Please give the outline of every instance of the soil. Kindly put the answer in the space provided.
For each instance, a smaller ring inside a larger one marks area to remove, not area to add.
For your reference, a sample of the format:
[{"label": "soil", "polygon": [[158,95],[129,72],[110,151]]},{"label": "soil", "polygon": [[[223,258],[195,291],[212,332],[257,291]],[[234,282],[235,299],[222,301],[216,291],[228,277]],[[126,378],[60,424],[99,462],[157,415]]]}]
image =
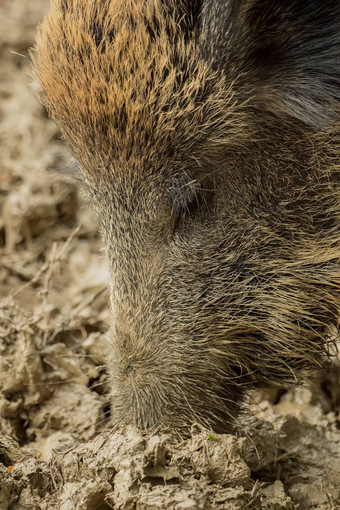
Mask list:
[{"label": "soil", "polygon": [[56,509],[69,510],[133,509],[140,510],[163,509],[268,509],[272,510],[313,509],[340,509],[340,363],[335,357],[326,370],[316,375],[310,385],[287,392],[273,390],[259,391],[250,396],[246,411],[240,418],[240,430],[234,435],[219,435],[195,425],[186,439],[158,429],[144,434],[132,428],[113,430],[110,423],[109,385],[105,365],[110,348],[108,325],[110,320],[107,285],[108,275],[104,255],[95,217],[84,201],[79,184],[62,172],[72,167],[72,160],[60,140],[56,129],[37,100],[37,88],[31,75],[28,49],[33,44],[35,27],[48,7],[48,0],[0,0],[0,349],[0,510]]}]

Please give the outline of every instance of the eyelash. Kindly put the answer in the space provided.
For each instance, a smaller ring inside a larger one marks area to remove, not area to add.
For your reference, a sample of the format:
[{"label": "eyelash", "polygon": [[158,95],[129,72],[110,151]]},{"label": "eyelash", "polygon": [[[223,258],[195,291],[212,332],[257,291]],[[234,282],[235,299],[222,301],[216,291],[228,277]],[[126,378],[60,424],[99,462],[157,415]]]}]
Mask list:
[{"label": "eyelash", "polygon": [[187,196],[182,196],[174,200],[173,205],[173,214],[177,216],[188,214],[198,207],[199,199],[199,191],[194,191]]},{"label": "eyelash", "polygon": [[[177,188],[177,191],[172,199],[172,211],[174,219],[174,232],[179,229],[179,228],[187,218],[194,217],[197,213],[202,211],[207,205],[212,196],[211,192],[213,191],[208,182],[204,183],[204,188],[201,183],[196,180]],[[187,193],[183,193],[183,190],[187,187]]]}]

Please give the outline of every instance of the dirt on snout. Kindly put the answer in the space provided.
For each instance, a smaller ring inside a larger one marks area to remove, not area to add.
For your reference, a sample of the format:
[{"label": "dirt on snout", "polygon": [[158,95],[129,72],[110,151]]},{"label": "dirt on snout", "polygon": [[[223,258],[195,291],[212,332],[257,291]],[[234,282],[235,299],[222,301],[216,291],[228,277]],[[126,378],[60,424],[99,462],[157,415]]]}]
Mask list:
[{"label": "dirt on snout", "polygon": [[30,73],[29,48],[33,44],[35,27],[48,7],[48,0],[0,0],[0,344],[0,510],[84,510],[119,509],[123,510],[186,509],[268,509],[272,510],[315,509],[323,510],[340,508],[340,367],[336,357],[323,374],[317,374],[309,387],[299,388],[291,392],[269,390],[250,395],[247,409],[239,419],[239,432],[234,435],[220,435],[193,425],[190,437],[185,438],[160,430],[142,433],[132,428],[113,430],[110,424],[109,387],[105,364],[110,352],[109,331],[110,318],[107,287],[108,275],[95,217],[84,202],[79,184],[60,172],[72,167],[72,161],[64,147],[54,126],[37,100],[37,91]]}]

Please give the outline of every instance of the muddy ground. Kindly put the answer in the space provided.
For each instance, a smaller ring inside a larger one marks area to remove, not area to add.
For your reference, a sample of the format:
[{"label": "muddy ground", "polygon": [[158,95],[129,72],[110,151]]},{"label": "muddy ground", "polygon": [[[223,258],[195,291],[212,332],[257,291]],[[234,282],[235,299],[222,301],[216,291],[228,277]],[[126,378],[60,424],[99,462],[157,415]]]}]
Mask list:
[{"label": "muddy ground", "polygon": [[72,163],[55,129],[37,100],[27,50],[33,44],[35,26],[48,6],[48,0],[0,0],[0,374],[0,510],[57,509],[67,510],[136,509],[268,509],[275,510],[340,508],[340,365],[335,359],[322,375],[317,375],[310,386],[286,393],[269,391],[252,395],[248,410],[240,420],[240,432],[236,435],[219,435],[195,426],[190,438],[184,439],[159,431],[149,434],[142,434],[133,429],[113,431],[110,425],[110,410],[105,362],[110,350],[108,327],[109,319],[106,265],[94,215],[84,202],[79,185],[56,171],[65,169]]}]

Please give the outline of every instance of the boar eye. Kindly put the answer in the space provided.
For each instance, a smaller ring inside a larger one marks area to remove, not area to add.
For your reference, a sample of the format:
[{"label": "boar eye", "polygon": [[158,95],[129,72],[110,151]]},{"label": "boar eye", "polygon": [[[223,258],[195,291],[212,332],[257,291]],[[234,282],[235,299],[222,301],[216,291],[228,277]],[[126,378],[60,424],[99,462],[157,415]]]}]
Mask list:
[{"label": "boar eye", "polygon": [[212,190],[206,179],[200,181],[196,178],[191,180],[184,181],[178,180],[170,189],[170,199],[172,210],[172,214],[174,221],[174,231],[186,222],[186,221],[204,213],[206,210],[211,200]]},{"label": "boar eye", "polygon": [[177,216],[186,213],[192,212],[197,208],[198,204],[198,197],[200,190],[200,184],[196,179],[191,181],[183,184],[179,182],[179,186],[171,190],[170,195],[171,200],[172,204],[173,214]]}]

